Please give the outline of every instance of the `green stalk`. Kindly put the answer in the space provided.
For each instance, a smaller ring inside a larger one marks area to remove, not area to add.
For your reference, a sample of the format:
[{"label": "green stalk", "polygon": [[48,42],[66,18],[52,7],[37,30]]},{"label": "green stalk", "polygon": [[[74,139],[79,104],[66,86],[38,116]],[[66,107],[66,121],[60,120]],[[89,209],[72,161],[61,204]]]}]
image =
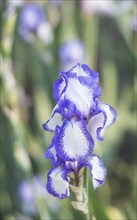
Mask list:
[{"label": "green stalk", "polygon": [[86,214],[85,213],[86,219],[86,220],[90,220],[91,219],[90,216],[89,201],[89,175],[87,167],[86,166],[85,173],[85,185],[86,189],[87,199],[88,199],[87,204],[89,212]]}]

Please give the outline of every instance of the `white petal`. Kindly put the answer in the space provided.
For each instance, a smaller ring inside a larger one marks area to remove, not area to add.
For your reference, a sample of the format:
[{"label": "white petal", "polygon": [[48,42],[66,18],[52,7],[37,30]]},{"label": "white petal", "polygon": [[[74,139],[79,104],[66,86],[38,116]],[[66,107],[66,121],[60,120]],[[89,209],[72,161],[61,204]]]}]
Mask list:
[{"label": "white petal", "polygon": [[111,106],[104,103],[102,103],[100,102],[98,106],[99,110],[100,109],[104,116],[104,119],[103,126],[100,126],[102,127],[98,129],[97,134],[98,132],[98,137],[102,139],[103,139],[103,137],[105,129],[114,123],[116,118],[116,112]]},{"label": "white petal", "polygon": [[110,106],[106,104],[99,102],[98,105],[98,113],[91,118],[88,122],[87,128],[89,132],[95,141],[97,140],[97,139],[101,141],[103,140],[103,136],[106,128],[107,128],[114,123],[114,122],[116,118],[116,111]]},{"label": "white petal", "polygon": [[93,188],[96,189],[102,184],[99,183],[101,182],[97,180],[92,178]]},{"label": "white petal", "polygon": [[77,65],[72,68],[69,72],[71,73],[75,73],[77,76],[78,77],[90,77],[90,81],[92,78],[92,82],[97,83],[98,83],[99,79],[99,74],[96,72],[92,70],[85,64],[81,65],[78,63]]},{"label": "white petal", "polygon": [[79,64],[77,64],[77,65],[73,67],[70,71],[71,72],[73,72],[77,74],[77,78],[79,76],[83,76],[87,77],[89,75],[87,73],[83,71],[82,66]]},{"label": "white petal", "polygon": [[76,159],[80,157],[84,157],[88,155],[88,154],[92,152],[93,146],[94,145],[93,140],[88,132],[86,128],[86,124],[84,120],[83,121],[81,120],[79,121],[73,118],[73,119],[64,122],[64,123],[60,131],[60,133],[58,137],[58,141],[57,142],[56,147],[58,154],[59,155],[65,160],[75,161]]},{"label": "white petal", "polygon": [[88,166],[90,167],[90,171],[93,179],[93,187],[96,188],[105,182],[106,178],[107,171],[105,167],[104,166],[103,162],[97,155],[93,155],[89,157],[88,162]]},{"label": "white petal", "polygon": [[60,167],[58,167],[51,169],[49,173],[48,172],[48,177],[47,188],[48,192],[54,196],[58,196],[57,197],[62,199],[69,196],[69,183],[67,177],[67,173],[63,168],[59,166]]},{"label": "white petal", "polygon": [[65,99],[67,99],[74,103],[75,103],[77,109],[81,112],[84,117],[88,117],[89,113],[90,113],[90,109],[92,105],[93,101],[93,92],[92,88],[89,87],[83,84],[81,84],[77,78],[69,78],[68,81],[68,85],[65,92]]},{"label": "white petal", "polygon": [[62,123],[62,118],[61,114],[60,114],[58,109],[58,105],[56,105],[52,112],[52,114],[49,120],[44,124],[43,123],[43,127],[45,130],[54,132],[56,128],[56,126],[57,126],[61,127]]},{"label": "white petal", "polygon": [[100,113],[96,115],[91,118],[88,122],[87,128],[89,132],[93,138],[96,143],[97,140],[97,133],[96,133],[98,128],[101,127],[103,127],[104,117],[103,113]]}]

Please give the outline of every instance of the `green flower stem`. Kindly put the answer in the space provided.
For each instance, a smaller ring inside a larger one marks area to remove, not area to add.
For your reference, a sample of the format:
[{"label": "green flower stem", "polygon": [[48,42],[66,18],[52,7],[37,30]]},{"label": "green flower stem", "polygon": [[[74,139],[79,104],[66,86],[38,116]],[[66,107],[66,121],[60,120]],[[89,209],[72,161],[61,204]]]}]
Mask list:
[{"label": "green flower stem", "polygon": [[88,206],[89,202],[88,199],[89,201],[89,195],[88,197],[89,193],[89,175],[87,167],[86,166],[85,173],[85,183],[87,198],[87,204],[89,211],[86,215],[86,220],[90,220],[91,219],[90,217],[90,213],[89,204]]}]

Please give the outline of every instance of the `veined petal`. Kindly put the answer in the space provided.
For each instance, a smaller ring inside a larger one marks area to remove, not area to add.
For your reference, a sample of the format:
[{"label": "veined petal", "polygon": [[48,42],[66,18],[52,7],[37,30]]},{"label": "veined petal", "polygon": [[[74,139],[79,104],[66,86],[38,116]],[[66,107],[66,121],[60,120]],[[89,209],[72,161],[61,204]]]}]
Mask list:
[{"label": "veined petal", "polygon": [[92,113],[92,109],[94,109],[96,105],[96,98],[101,95],[101,89],[98,85],[99,78],[99,74],[91,70],[90,69],[87,65],[83,64],[83,65],[78,64],[70,70],[66,72],[61,72],[60,74],[61,78],[56,81],[54,85],[54,97],[58,103],[61,113],[64,117],[68,119],[74,116],[78,116],[80,118],[88,118],[91,113]]},{"label": "veined petal", "polygon": [[[83,79],[83,83],[78,80],[79,79],[75,77],[72,77],[68,78],[68,86],[66,88],[63,99],[62,100],[61,105],[68,101],[70,102],[70,105],[75,105],[77,111],[78,109],[81,112],[82,116],[87,118],[88,117],[90,113],[90,109],[93,104],[94,94],[94,92],[91,86],[86,84],[85,83]],[[72,112],[72,116],[75,115],[75,112]]]},{"label": "veined petal", "polygon": [[46,187],[49,193],[61,199],[65,198],[69,196],[69,182],[67,177],[68,173],[66,170],[65,170],[60,166],[57,167],[52,169],[51,169],[48,174],[47,184]]},{"label": "veined petal", "polygon": [[76,107],[75,103],[74,103],[69,100],[65,100],[64,98],[59,101],[60,110],[62,114],[64,117],[64,118],[69,119],[73,117],[74,116],[78,116],[76,117],[82,118],[81,113]]},{"label": "veined petal", "polygon": [[66,161],[65,164],[66,169],[70,171],[71,172],[78,173],[79,169],[79,163],[78,162],[80,161]]},{"label": "veined petal", "polygon": [[110,105],[103,103],[99,102],[98,105],[98,109],[97,114],[94,115],[88,122],[87,128],[89,132],[95,141],[96,139],[96,138],[101,141],[103,140],[103,136],[106,128],[107,128],[115,122],[116,116],[116,112]]},{"label": "veined petal", "polygon": [[99,81],[99,73],[96,72],[92,70],[85,64],[83,64],[82,67],[83,71],[86,75],[91,77],[92,78],[92,82],[93,81],[96,83],[100,82]]},{"label": "veined petal", "polygon": [[89,166],[91,175],[93,180],[93,185],[94,189],[95,189],[104,183],[106,179],[107,171],[105,167],[104,166],[103,161],[96,155],[94,154],[88,158],[87,162],[87,166]]},{"label": "veined petal", "polygon": [[66,73],[66,74],[71,73],[75,73],[77,77],[80,76],[85,76],[86,77],[90,75],[86,73],[88,72],[83,71],[82,67],[78,62],[77,65],[75,65],[72,69],[67,72]]},{"label": "veined petal", "polygon": [[75,161],[79,158],[81,157],[85,157],[91,153],[94,145],[94,142],[92,138],[88,132],[86,128],[86,122],[83,120],[78,120],[74,118],[72,118],[72,119],[64,121],[64,122],[59,133],[56,145],[56,149],[58,153],[58,155],[66,161]]},{"label": "veined petal", "polygon": [[81,83],[82,84],[89,86],[93,89],[93,93],[96,97],[101,95],[101,89],[98,85],[99,79],[99,73],[96,72],[92,70],[85,64],[81,65],[79,63],[75,66],[69,71],[65,73],[64,73],[67,77],[68,78],[72,78],[72,76],[78,79]]},{"label": "veined petal", "polygon": [[61,127],[63,118],[62,119],[62,115],[61,115],[59,110],[58,105],[56,105],[52,112],[52,114],[49,120],[44,124],[43,123],[43,128],[47,131],[49,131],[54,132],[57,126]]}]

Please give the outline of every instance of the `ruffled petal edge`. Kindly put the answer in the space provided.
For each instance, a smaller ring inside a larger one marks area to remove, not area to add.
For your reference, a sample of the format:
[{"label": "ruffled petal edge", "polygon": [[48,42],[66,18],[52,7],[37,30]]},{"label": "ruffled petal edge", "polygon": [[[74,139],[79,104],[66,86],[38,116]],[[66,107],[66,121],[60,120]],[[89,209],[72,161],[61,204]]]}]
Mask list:
[{"label": "ruffled petal edge", "polygon": [[67,178],[68,173],[67,170],[63,169],[61,166],[57,166],[59,167],[53,168],[51,169],[48,174],[47,179],[47,183],[46,187],[48,192],[54,196],[59,198],[61,199],[65,199],[63,198],[69,197],[70,192],[69,191],[69,185],[68,176]]},{"label": "ruffled petal edge", "polygon": [[111,106],[107,104],[100,102],[98,105],[98,107],[100,111],[100,114],[101,112],[104,116],[103,126],[98,128],[97,131],[97,137],[101,142],[103,139],[103,137],[105,129],[112,125],[115,121],[117,116],[117,114],[114,108]]},{"label": "ruffled petal edge", "polygon": [[58,105],[56,105],[53,110],[50,118],[47,122],[42,125],[44,130],[52,132],[55,132],[55,130],[57,126],[60,127],[61,127],[63,120],[63,118],[61,114],[60,115],[60,111]]},{"label": "ruffled petal edge", "polygon": [[107,169],[105,167],[103,162],[100,157],[95,154],[93,154],[88,158],[86,166],[87,165],[90,169],[90,173],[92,177],[93,184],[93,188],[95,189],[102,185],[106,180],[107,173]]}]

